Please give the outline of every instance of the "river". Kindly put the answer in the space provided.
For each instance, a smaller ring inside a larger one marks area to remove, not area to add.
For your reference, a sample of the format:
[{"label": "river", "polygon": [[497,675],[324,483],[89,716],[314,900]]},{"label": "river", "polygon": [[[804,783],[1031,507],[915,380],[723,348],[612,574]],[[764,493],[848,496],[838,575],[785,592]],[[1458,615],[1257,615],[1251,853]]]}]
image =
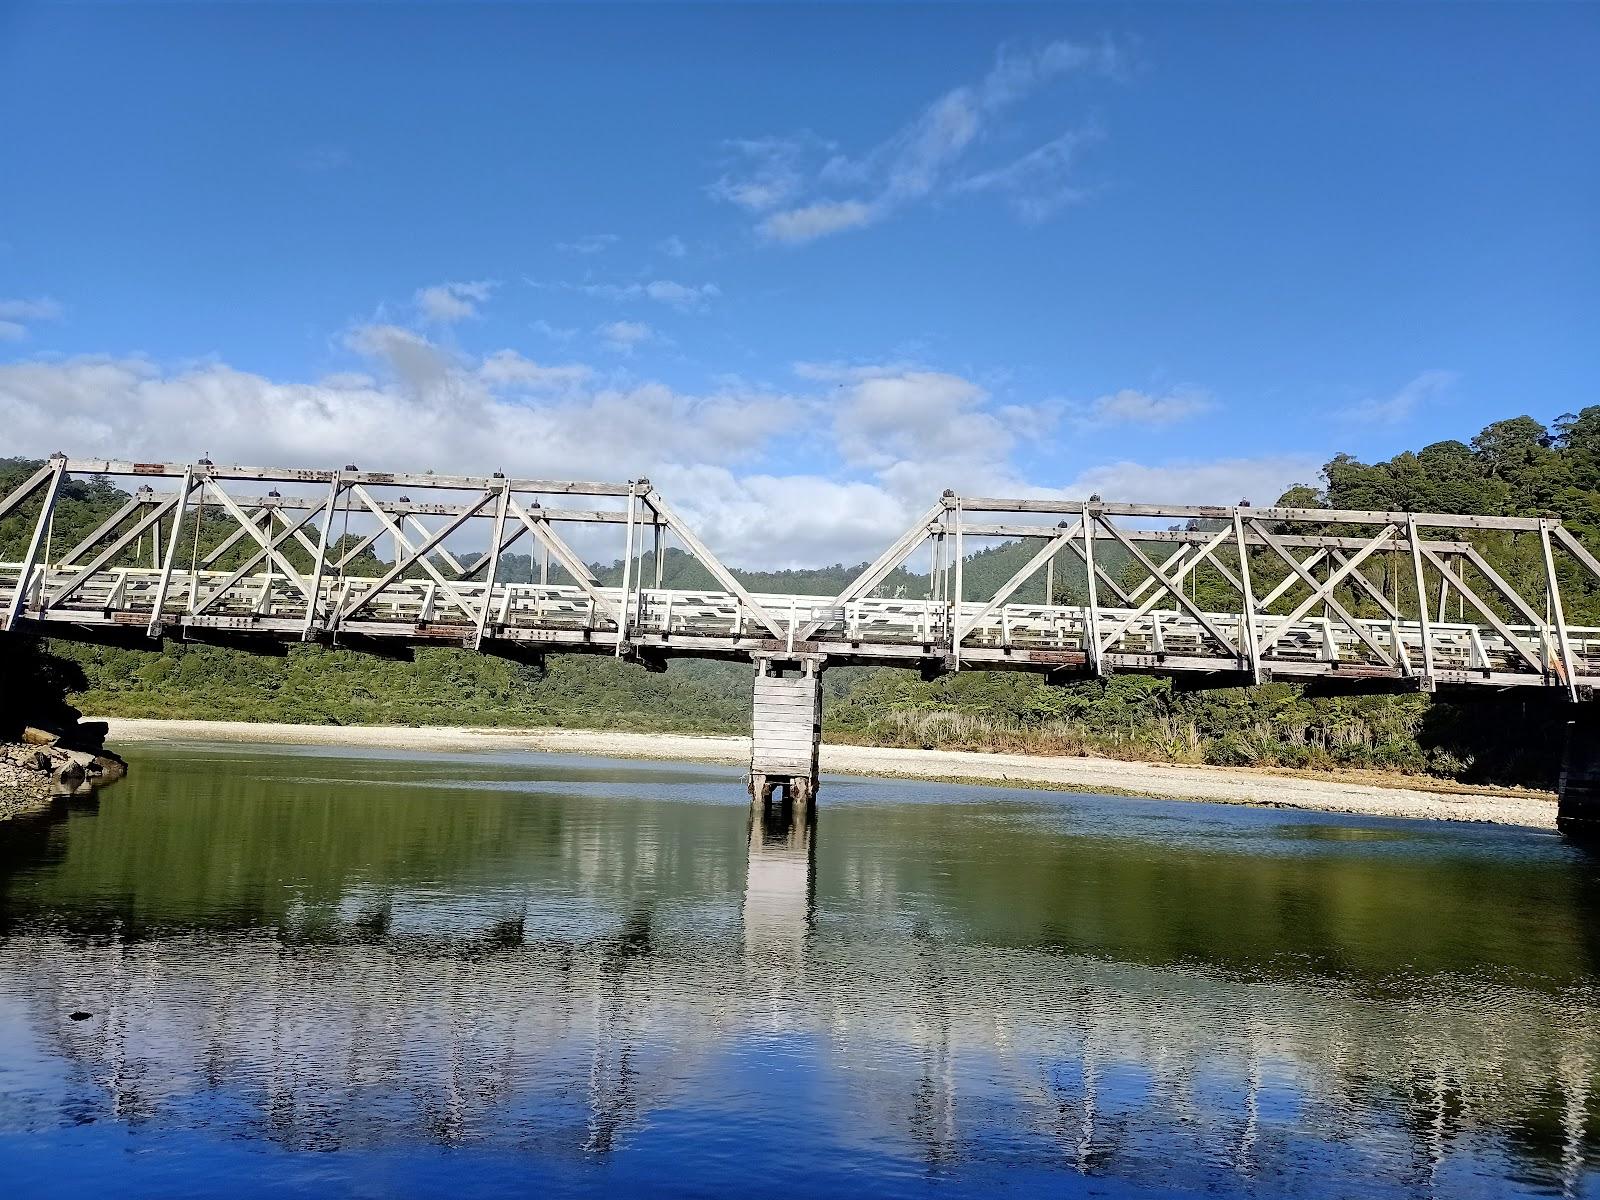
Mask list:
[{"label": "river", "polygon": [[938,784],[825,778],[815,823],[753,822],[737,769],[507,753],[469,755],[199,744],[134,747],[129,778],[106,791],[0,827],[0,1195],[23,1196],[347,1195],[976,1196],[1600,1196],[1600,861],[1544,832]]}]

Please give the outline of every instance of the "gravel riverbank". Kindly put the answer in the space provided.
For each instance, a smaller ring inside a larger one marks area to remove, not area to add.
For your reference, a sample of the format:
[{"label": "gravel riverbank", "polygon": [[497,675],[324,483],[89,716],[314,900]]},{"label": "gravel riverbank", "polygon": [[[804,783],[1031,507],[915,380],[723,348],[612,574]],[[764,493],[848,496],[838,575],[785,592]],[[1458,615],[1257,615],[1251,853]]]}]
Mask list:
[{"label": "gravel riverbank", "polygon": [[[1556,803],[1553,794],[1515,790],[1465,788],[1429,781],[1359,775],[1316,774],[1125,761],[1088,757],[1055,757],[825,744],[820,757],[824,773],[991,784],[1406,818],[1503,824],[1554,830]],[[353,746],[440,751],[523,749],[569,754],[741,764],[749,760],[748,738],[559,729],[512,730],[456,727],[338,727],[239,722],[110,718],[109,745],[147,741],[211,741]]]}]

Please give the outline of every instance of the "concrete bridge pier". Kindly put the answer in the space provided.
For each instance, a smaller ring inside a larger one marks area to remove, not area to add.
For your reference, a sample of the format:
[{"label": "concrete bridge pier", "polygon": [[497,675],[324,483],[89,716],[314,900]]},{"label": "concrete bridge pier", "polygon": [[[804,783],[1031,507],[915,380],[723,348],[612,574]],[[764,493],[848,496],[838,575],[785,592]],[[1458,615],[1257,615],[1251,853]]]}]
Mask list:
[{"label": "concrete bridge pier", "polygon": [[817,788],[821,722],[821,679],[824,657],[818,653],[792,656],[756,655],[753,691],[752,752],[749,785],[754,804],[765,807],[781,789],[785,802],[805,808],[813,802]]},{"label": "concrete bridge pier", "polygon": [[1573,721],[1568,722],[1566,746],[1558,794],[1557,826],[1562,833],[1573,838],[1600,840],[1600,702],[1592,701],[1577,705]]}]

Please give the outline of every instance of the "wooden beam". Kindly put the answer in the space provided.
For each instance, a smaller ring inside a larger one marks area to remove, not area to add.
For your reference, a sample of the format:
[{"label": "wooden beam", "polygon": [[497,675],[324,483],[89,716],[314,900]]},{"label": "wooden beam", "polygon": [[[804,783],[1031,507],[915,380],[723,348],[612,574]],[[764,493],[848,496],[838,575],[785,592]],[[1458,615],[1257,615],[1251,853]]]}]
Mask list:
[{"label": "wooden beam", "polygon": [[1044,546],[1023,565],[971,619],[957,626],[955,641],[959,644],[984,619],[1007,599],[1043,565],[1057,553],[1067,541],[1076,536],[1084,528],[1081,517],[1077,523],[1057,532],[1056,536],[1047,539]]},{"label": "wooden beam", "polygon": [[727,591],[734,595],[749,614],[775,637],[781,639],[786,636],[784,629],[776,620],[721,563],[690,528],[682,521],[654,488],[646,487],[645,499],[689,551]]},{"label": "wooden beam", "polygon": [[[946,501],[942,500],[926,513],[839,593],[831,601],[829,607],[841,607],[866,595],[907,558],[932,532],[932,526],[946,512]],[[809,639],[824,622],[817,618],[803,626],[798,635],[801,640]]]},{"label": "wooden beam", "polygon": [[66,472],[66,459],[57,457],[48,462],[48,482],[39,514],[34,524],[32,534],[21,567],[19,577],[5,611],[0,629],[11,630],[26,600],[35,564],[52,518]]}]

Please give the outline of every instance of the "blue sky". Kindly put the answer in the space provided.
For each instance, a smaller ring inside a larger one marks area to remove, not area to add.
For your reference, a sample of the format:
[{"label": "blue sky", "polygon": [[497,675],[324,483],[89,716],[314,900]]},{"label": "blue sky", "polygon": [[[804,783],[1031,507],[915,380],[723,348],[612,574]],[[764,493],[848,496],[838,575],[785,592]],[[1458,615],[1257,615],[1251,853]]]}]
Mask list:
[{"label": "blue sky", "polygon": [[[1600,6],[1376,6],[278,7],[61,8],[0,6],[0,382],[0,453],[70,452],[593,476],[651,476],[734,562],[854,558],[870,552],[943,488],[1262,504],[1340,449],[1373,458],[1526,411],[1544,419],[1594,401],[1600,341]],[[797,526],[775,560],[759,530],[769,519]]]}]

